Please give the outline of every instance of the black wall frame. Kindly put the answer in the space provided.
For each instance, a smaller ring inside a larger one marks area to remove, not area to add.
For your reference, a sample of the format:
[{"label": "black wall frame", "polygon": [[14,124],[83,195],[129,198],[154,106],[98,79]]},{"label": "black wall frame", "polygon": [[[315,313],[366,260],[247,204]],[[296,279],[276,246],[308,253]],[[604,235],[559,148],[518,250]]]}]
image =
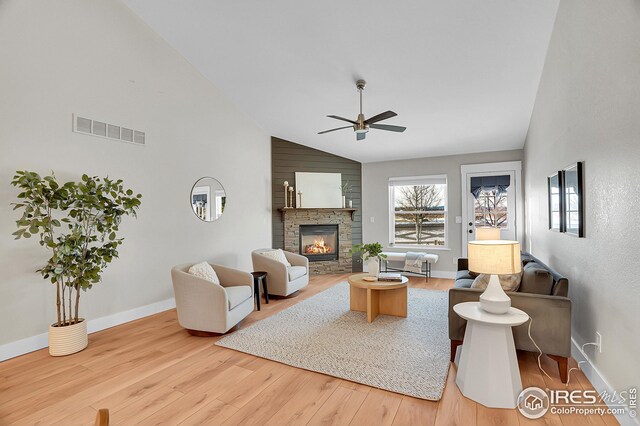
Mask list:
[{"label": "black wall frame", "polygon": [[583,162],[577,162],[562,170],[563,191],[564,231],[565,233],[576,236],[580,238],[584,238],[584,194],[583,171]]},{"label": "black wall frame", "polygon": [[[584,219],[584,193],[583,162],[577,162],[547,177],[548,201],[548,221],[549,229],[555,231],[583,238],[585,234]],[[555,209],[557,203],[558,210]],[[557,218],[553,216],[557,213]]]},{"label": "black wall frame", "polygon": [[[563,194],[563,186],[562,184],[563,172],[556,172],[548,177],[548,224],[550,230],[558,232],[564,232],[564,218],[565,218],[563,206],[564,199]],[[557,215],[557,221],[554,215],[555,212]]]}]

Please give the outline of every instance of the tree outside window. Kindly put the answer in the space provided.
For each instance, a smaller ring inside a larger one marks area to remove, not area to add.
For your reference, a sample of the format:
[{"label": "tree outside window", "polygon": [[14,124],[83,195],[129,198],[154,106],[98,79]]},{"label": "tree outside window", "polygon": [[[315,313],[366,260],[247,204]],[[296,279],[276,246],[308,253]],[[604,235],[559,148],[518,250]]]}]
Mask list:
[{"label": "tree outside window", "polygon": [[[446,183],[437,184],[391,185],[391,191],[393,206],[393,243],[399,245],[415,245],[419,246],[440,245],[445,245],[446,207]],[[425,178],[426,182],[434,180]],[[444,178],[439,180],[446,182]]]},{"label": "tree outside window", "polygon": [[507,193],[499,191],[495,189],[489,190],[482,190],[474,202],[475,224],[476,227],[490,227],[507,228],[508,224]]}]

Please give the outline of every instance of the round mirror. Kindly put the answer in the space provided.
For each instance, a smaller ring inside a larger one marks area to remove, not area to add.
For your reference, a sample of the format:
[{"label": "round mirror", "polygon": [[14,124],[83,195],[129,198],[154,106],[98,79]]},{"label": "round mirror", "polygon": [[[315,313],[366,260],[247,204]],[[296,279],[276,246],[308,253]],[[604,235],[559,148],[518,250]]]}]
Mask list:
[{"label": "round mirror", "polygon": [[190,201],[193,211],[198,218],[206,222],[211,222],[217,220],[224,212],[226,201],[226,194],[224,188],[218,180],[210,177],[203,177],[195,183],[191,191]]}]

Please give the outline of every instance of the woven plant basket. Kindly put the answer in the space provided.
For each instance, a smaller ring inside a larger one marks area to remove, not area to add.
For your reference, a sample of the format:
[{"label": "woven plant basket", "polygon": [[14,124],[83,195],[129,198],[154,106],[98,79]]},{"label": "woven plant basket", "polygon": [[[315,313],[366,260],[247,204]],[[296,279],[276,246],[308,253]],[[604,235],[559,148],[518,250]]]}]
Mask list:
[{"label": "woven plant basket", "polygon": [[88,346],[87,324],[85,319],[79,319],[78,323],[68,326],[56,327],[55,324],[50,325],[48,334],[49,348],[49,352],[51,356],[63,356],[72,354],[80,351]]}]

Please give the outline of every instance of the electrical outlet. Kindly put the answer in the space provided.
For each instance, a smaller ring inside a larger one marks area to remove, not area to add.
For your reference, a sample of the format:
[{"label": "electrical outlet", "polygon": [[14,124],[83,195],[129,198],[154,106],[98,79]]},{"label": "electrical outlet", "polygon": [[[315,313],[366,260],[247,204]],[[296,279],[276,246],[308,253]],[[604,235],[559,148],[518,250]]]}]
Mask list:
[{"label": "electrical outlet", "polygon": [[602,353],[602,336],[600,333],[596,331],[596,342],[599,353]]}]

